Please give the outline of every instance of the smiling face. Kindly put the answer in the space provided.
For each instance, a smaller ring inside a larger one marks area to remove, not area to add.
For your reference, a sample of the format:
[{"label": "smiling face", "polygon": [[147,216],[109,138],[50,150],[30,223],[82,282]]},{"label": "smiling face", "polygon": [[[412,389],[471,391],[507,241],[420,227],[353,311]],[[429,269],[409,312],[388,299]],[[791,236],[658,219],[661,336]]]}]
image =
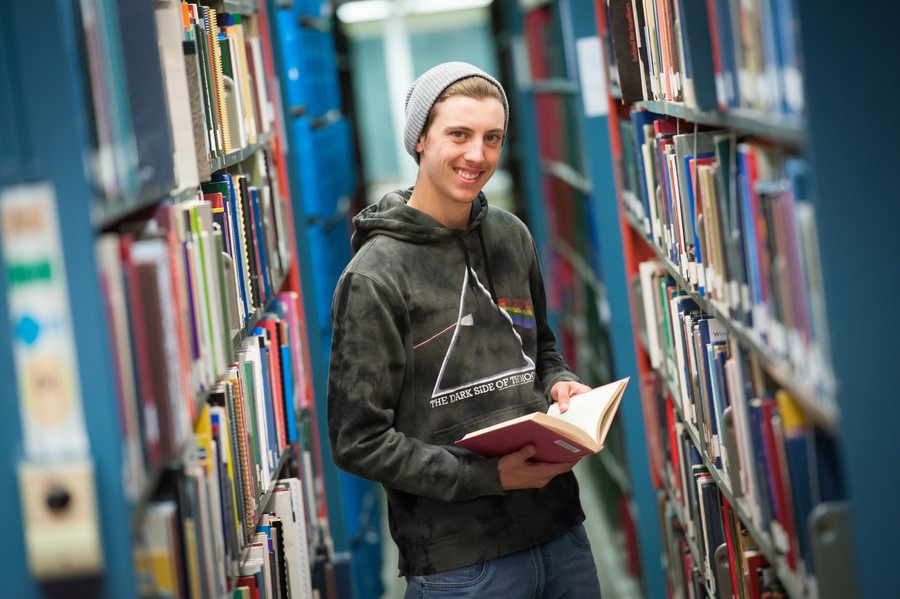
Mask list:
[{"label": "smiling face", "polygon": [[435,105],[434,119],[426,127],[416,146],[419,157],[419,172],[410,205],[429,214],[447,226],[454,228],[465,228],[472,203],[498,166],[504,134],[505,112],[502,102],[493,97],[479,99],[461,95],[453,95]]}]

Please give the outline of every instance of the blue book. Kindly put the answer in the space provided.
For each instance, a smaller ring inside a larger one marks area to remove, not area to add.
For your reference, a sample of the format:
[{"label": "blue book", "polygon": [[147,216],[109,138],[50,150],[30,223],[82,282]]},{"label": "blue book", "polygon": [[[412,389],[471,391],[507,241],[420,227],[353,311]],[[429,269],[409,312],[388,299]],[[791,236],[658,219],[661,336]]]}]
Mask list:
[{"label": "blue book", "polygon": [[284,383],[285,407],[285,416],[288,423],[287,430],[289,443],[293,443],[297,441],[295,402],[296,400],[292,370],[292,359],[290,347],[286,345],[282,345],[280,349],[281,355],[282,374]]},{"label": "blue book", "polygon": [[765,401],[775,401],[771,399],[752,399],[748,405],[750,437],[753,452],[752,465],[756,482],[756,494],[752,499],[758,507],[758,513],[761,517],[761,521],[757,523],[762,531],[767,532],[771,530],[771,522],[774,516],[774,508],[775,502],[774,493],[769,482],[769,470],[762,430],[763,424],[763,411],[760,404]]},{"label": "blue book", "polygon": [[705,544],[705,551],[708,562],[707,567],[714,596],[719,596],[718,591],[725,581],[719,581],[716,576],[715,550],[726,541],[724,526],[722,515],[721,495],[716,482],[711,479],[698,481],[700,500],[703,505]]},{"label": "blue book", "polygon": [[240,224],[244,233],[249,281],[250,296],[252,300],[250,315],[256,307],[263,305],[264,300],[262,285],[260,280],[258,248],[254,231],[254,219],[252,205],[247,177],[241,176],[238,180],[236,200],[241,206],[242,221]]},{"label": "blue book", "polygon": [[677,0],[680,17],[681,40],[684,56],[685,101],[688,105],[692,105],[701,110],[715,110],[717,106],[716,84],[712,49],[709,17],[706,0]]},{"label": "blue book", "polygon": [[722,470],[721,450],[723,442],[721,438],[721,418],[723,407],[718,397],[723,384],[720,380],[721,374],[716,372],[716,347],[727,346],[727,330],[714,318],[702,318],[697,322],[700,341],[700,357],[703,361],[703,369],[706,374],[702,383],[705,389],[705,394],[708,403],[707,408],[710,415],[709,422],[709,430],[712,442],[716,445],[715,466]]},{"label": "blue book", "polygon": [[773,19],[776,31],[780,62],[779,67],[783,90],[783,113],[791,115],[801,115],[805,104],[802,75],[800,70],[797,33],[799,29],[793,0],[772,0],[774,4],[773,9]]},{"label": "blue book", "polygon": [[645,165],[643,157],[643,147],[647,141],[643,127],[662,117],[648,111],[632,109],[631,113],[632,131],[634,139],[634,147],[636,155],[636,161],[639,178],[638,185],[641,195],[641,199],[644,206],[646,238],[650,241],[654,241],[652,228],[650,220],[652,214],[650,202],[655,200],[653,190],[648,190],[646,180],[647,168],[652,169],[652,165]]},{"label": "blue book", "polygon": [[[715,400],[717,403],[717,413],[719,417],[719,429],[722,435],[724,434],[722,417],[725,411],[731,404],[730,399],[728,395],[725,365],[730,356],[727,350],[727,343],[720,344],[715,343],[710,346],[711,370],[713,376]],[[725,470],[728,472],[737,465],[733,464],[728,464],[726,455],[726,459],[723,465]],[[721,438],[721,451],[725,453],[725,439]]]},{"label": "blue book", "polygon": [[783,80],[781,70],[782,59],[781,52],[781,45],[775,22],[776,0],[761,0],[758,5],[759,9],[759,25],[763,57],[763,75],[759,89],[762,106],[768,113],[775,114],[783,113],[784,97]]},{"label": "blue book", "polygon": [[679,266],[679,252],[677,244],[676,219],[673,202],[672,183],[670,176],[666,151],[667,141],[671,141],[673,134],[657,134],[656,142],[657,175],[662,194],[662,204],[666,215],[660,215],[662,220],[664,235],[664,249],[674,265]]},{"label": "blue book", "polygon": [[255,224],[253,228],[255,235],[256,246],[259,257],[260,265],[260,271],[259,276],[263,293],[260,304],[264,304],[264,300],[272,297],[272,292],[268,266],[268,245],[265,238],[265,224],[262,218],[259,197],[259,189],[256,187],[248,187],[251,203],[251,207],[253,212],[252,217]]},{"label": "blue book", "polygon": [[244,325],[252,312],[249,295],[249,276],[245,259],[246,255],[246,246],[244,237],[242,233],[243,229],[238,210],[238,200],[232,177],[226,173],[221,174],[212,174],[212,181],[224,182],[227,186],[227,194],[223,194],[223,203],[227,206],[226,210],[228,215],[230,228],[233,233],[234,251],[233,255],[239,282],[239,299],[243,307]]},{"label": "blue book", "polygon": [[269,370],[269,346],[265,329],[255,326],[251,331],[251,335],[256,336],[260,347],[261,369],[264,395],[261,399],[265,408],[266,416],[267,439],[268,445],[267,449],[273,469],[277,467],[280,457],[276,421]]},{"label": "blue book", "polygon": [[721,72],[716,82],[717,98],[719,109],[723,110],[739,107],[740,101],[738,90],[738,72],[737,59],[735,51],[735,32],[732,24],[733,20],[732,12],[729,0],[715,0],[716,31],[718,35]]}]

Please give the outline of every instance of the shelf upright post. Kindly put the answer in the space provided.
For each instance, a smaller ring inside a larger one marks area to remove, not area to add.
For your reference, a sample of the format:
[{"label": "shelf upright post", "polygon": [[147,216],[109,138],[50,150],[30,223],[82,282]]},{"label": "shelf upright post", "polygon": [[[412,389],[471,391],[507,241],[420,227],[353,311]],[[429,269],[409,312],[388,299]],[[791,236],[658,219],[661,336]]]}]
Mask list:
[{"label": "shelf upright post", "polygon": [[[599,64],[587,64],[595,50],[599,49],[601,59],[607,50],[602,36],[598,36],[598,4],[592,0],[560,0],[563,25],[571,27],[571,39],[566,42],[575,46],[566,54],[573,54],[575,71],[568,75],[579,86],[579,114],[586,155],[586,165],[592,188],[589,198],[593,220],[589,225],[596,231],[597,249],[603,275],[603,283],[608,291],[606,298],[609,314],[618,316],[607,323],[611,338],[613,363],[616,375],[620,377],[638,372],[631,319],[622,317],[631,313],[628,294],[629,284],[622,234],[620,206],[617,197],[609,128],[617,126],[614,118],[610,117],[607,75],[604,71],[606,60],[600,60]],[[662,550],[659,529],[656,523],[657,501],[651,478],[639,385],[631,385],[623,398],[622,410],[633,502],[637,511],[637,529],[641,569],[640,575],[648,598],[665,596],[665,581],[662,569],[657,568]],[[585,84],[602,87],[598,89],[584,89]]]},{"label": "shelf upright post", "polygon": [[306,213],[303,207],[304,200],[296,166],[296,150],[297,146],[291,121],[293,117],[284,86],[288,79],[283,60],[282,34],[275,11],[282,10],[276,0],[264,0],[271,34],[275,67],[280,89],[279,98],[284,119],[285,150],[291,199],[292,199],[297,259],[304,310],[307,316],[307,340],[309,351],[314,398],[317,403],[316,415],[323,462],[322,473],[328,505],[329,529],[333,539],[335,552],[349,551],[350,543],[344,518],[339,473],[332,461],[328,434],[325,407],[327,384],[328,348],[323,347],[324,333],[316,316],[318,314],[312,276],[313,269],[306,232],[308,227]]},{"label": "shelf upright post", "polygon": [[896,22],[900,16],[896,5],[848,6],[835,0],[823,2],[797,0],[807,113],[806,144],[809,157],[811,193],[815,206],[833,363],[839,387],[837,401],[840,413],[841,465],[851,504],[852,542],[861,597],[886,597],[896,593],[900,578],[893,551],[900,522],[896,501],[900,488],[900,470],[894,465],[900,453],[895,423],[900,422],[898,347],[900,328],[898,313],[897,225],[900,221],[896,167],[891,138],[900,127],[900,115],[895,106],[900,87],[897,77]]},{"label": "shelf upright post", "polygon": [[0,108],[14,109],[14,115],[3,114],[3,124],[14,122],[12,150],[4,150],[0,189],[22,184],[47,183],[55,190],[74,339],[85,421],[94,468],[94,480],[104,565],[102,575],[40,583],[29,574],[25,552],[16,467],[23,454],[23,440],[9,322],[7,276],[0,279],[0,361],[0,367],[9,376],[0,389],[0,452],[5,457],[0,464],[0,479],[5,490],[0,496],[0,509],[9,523],[2,568],[5,593],[20,598],[89,596],[94,597],[132,597],[135,585],[133,568],[130,517],[123,486],[121,440],[109,345],[94,257],[95,232],[90,216],[94,192],[84,164],[90,148],[88,114],[77,33],[81,27],[74,3],[48,0],[8,4],[0,31],[3,93]]}]

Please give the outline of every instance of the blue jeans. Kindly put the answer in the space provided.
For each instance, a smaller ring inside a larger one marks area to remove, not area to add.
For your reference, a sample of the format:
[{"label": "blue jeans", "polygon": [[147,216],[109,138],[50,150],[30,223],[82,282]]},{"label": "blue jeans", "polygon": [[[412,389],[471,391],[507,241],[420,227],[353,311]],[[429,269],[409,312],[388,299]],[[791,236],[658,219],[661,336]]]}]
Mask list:
[{"label": "blue jeans", "polygon": [[490,561],[481,561],[471,566],[430,575],[407,577],[407,588],[404,599],[453,599],[474,598],[509,599],[600,599],[599,579],[591,549],[584,527],[579,525],[562,537],[538,546]]}]

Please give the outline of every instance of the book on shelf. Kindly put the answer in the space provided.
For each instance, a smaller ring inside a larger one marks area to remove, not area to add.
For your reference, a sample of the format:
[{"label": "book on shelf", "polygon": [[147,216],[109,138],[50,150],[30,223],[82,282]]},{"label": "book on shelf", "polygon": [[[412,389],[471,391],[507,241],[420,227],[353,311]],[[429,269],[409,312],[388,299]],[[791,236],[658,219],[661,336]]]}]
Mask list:
[{"label": "book on shelf", "polygon": [[721,494],[715,481],[708,473],[703,476],[697,476],[696,481],[698,491],[700,510],[700,527],[702,531],[702,536],[699,540],[698,547],[702,547],[704,575],[714,596],[719,594],[719,590],[724,586],[724,581],[719,581],[716,567],[715,554],[718,547],[726,542],[722,519],[721,500]]},{"label": "book on shelf", "polygon": [[646,99],[646,81],[644,75],[644,63],[646,59],[646,49],[642,39],[643,31],[639,26],[636,20],[636,6],[642,6],[641,0],[610,0],[608,8],[609,14],[609,26],[612,33],[612,38],[620,90],[623,102],[630,103]]},{"label": "book on shelf", "polygon": [[95,246],[95,252],[98,274],[109,336],[120,421],[123,453],[123,475],[126,495],[131,501],[139,497],[147,479],[147,457],[145,453],[146,444],[158,444],[152,433],[147,439],[142,429],[134,360],[125,287],[126,283],[120,241],[116,234],[105,233],[98,236]]},{"label": "book on shelf", "polygon": [[258,559],[263,563],[261,568],[263,585],[260,591],[262,596],[264,588],[265,597],[276,597],[277,584],[278,580],[274,572],[276,557],[271,540],[271,532],[268,514],[262,514],[259,523],[256,527],[249,547],[248,560]]},{"label": "book on shelf", "polygon": [[288,599],[300,599],[312,596],[312,580],[311,575],[312,565],[310,540],[307,535],[307,519],[301,481],[294,477],[280,480],[274,492],[272,512],[283,521],[284,557],[286,568],[287,587],[290,591]]},{"label": "book on shelf", "polygon": [[707,0],[677,0],[676,6],[678,10],[679,18],[678,22],[682,41],[684,101],[686,105],[703,111],[716,110],[717,100],[715,80],[714,54]]},{"label": "book on shelf", "polygon": [[187,584],[184,577],[182,548],[179,539],[178,508],[176,502],[171,500],[153,502],[146,507],[141,528],[136,535],[134,554],[136,578],[138,582],[137,592],[145,596],[150,596],[156,594],[164,596],[187,596]]},{"label": "book on shelf", "polygon": [[171,300],[173,293],[169,264],[168,243],[160,237],[129,241],[126,235],[128,254],[126,271],[128,280],[129,306],[134,309],[131,313],[131,326],[136,342],[135,347],[140,381],[139,392],[145,417],[145,431],[154,436],[154,419],[159,436],[158,448],[149,450],[155,466],[166,460],[178,459],[187,441],[193,413],[193,392],[186,384],[185,349],[178,344],[178,337],[172,333],[177,327],[175,311]]},{"label": "book on shelf", "polygon": [[249,558],[242,563],[240,569],[240,575],[236,581],[237,589],[241,589],[242,593],[246,593],[251,599],[260,599],[265,596],[264,570],[264,565],[263,558]]},{"label": "book on shelf", "polygon": [[609,3],[609,27],[615,56],[613,60],[624,103],[631,103],[643,100],[681,103],[702,111],[715,110],[749,109],[757,114],[794,117],[802,113],[804,104],[802,79],[798,57],[796,11],[789,0],[767,0],[760,2],[740,2],[736,0],[635,0],[631,2],[615,0]]},{"label": "book on shelf", "polygon": [[558,462],[570,460],[601,451],[610,426],[620,403],[630,376],[572,397],[567,412],[561,412],[557,403],[552,404],[547,412],[537,412],[493,425],[470,433],[455,443],[487,457],[502,456],[516,451],[529,444],[534,445],[536,452],[532,459],[536,461]]},{"label": "book on shelf", "polygon": [[[156,27],[160,59],[164,81],[172,143],[172,150],[175,174],[176,190],[196,188],[200,181],[201,166],[196,159],[194,132],[190,92],[181,35],[181,10],[175,2],[160,3],[155,6]],[[206,168],[204,174],[209,174]]]},{"label": "book on shelf", "polygon": [[641,196],[647,199],[640,217],[645,223],[639,229],[687,284],[687,290],[711,301],[720,312],[745,326],[747,334],[758,343],[789,363],[799,379],[833,390],[828,377],[830,368],[821,356],[827,354],[827,334],[818,334],[824,313],[814,228],[809,226],[813,213],[806,197],[804,161],[765,141],[738,136],[726,131],[697,129],[685,132],[691,125],[638,110],[632,112],[632,133],[635,137],[636,167],[640,174]]}]

